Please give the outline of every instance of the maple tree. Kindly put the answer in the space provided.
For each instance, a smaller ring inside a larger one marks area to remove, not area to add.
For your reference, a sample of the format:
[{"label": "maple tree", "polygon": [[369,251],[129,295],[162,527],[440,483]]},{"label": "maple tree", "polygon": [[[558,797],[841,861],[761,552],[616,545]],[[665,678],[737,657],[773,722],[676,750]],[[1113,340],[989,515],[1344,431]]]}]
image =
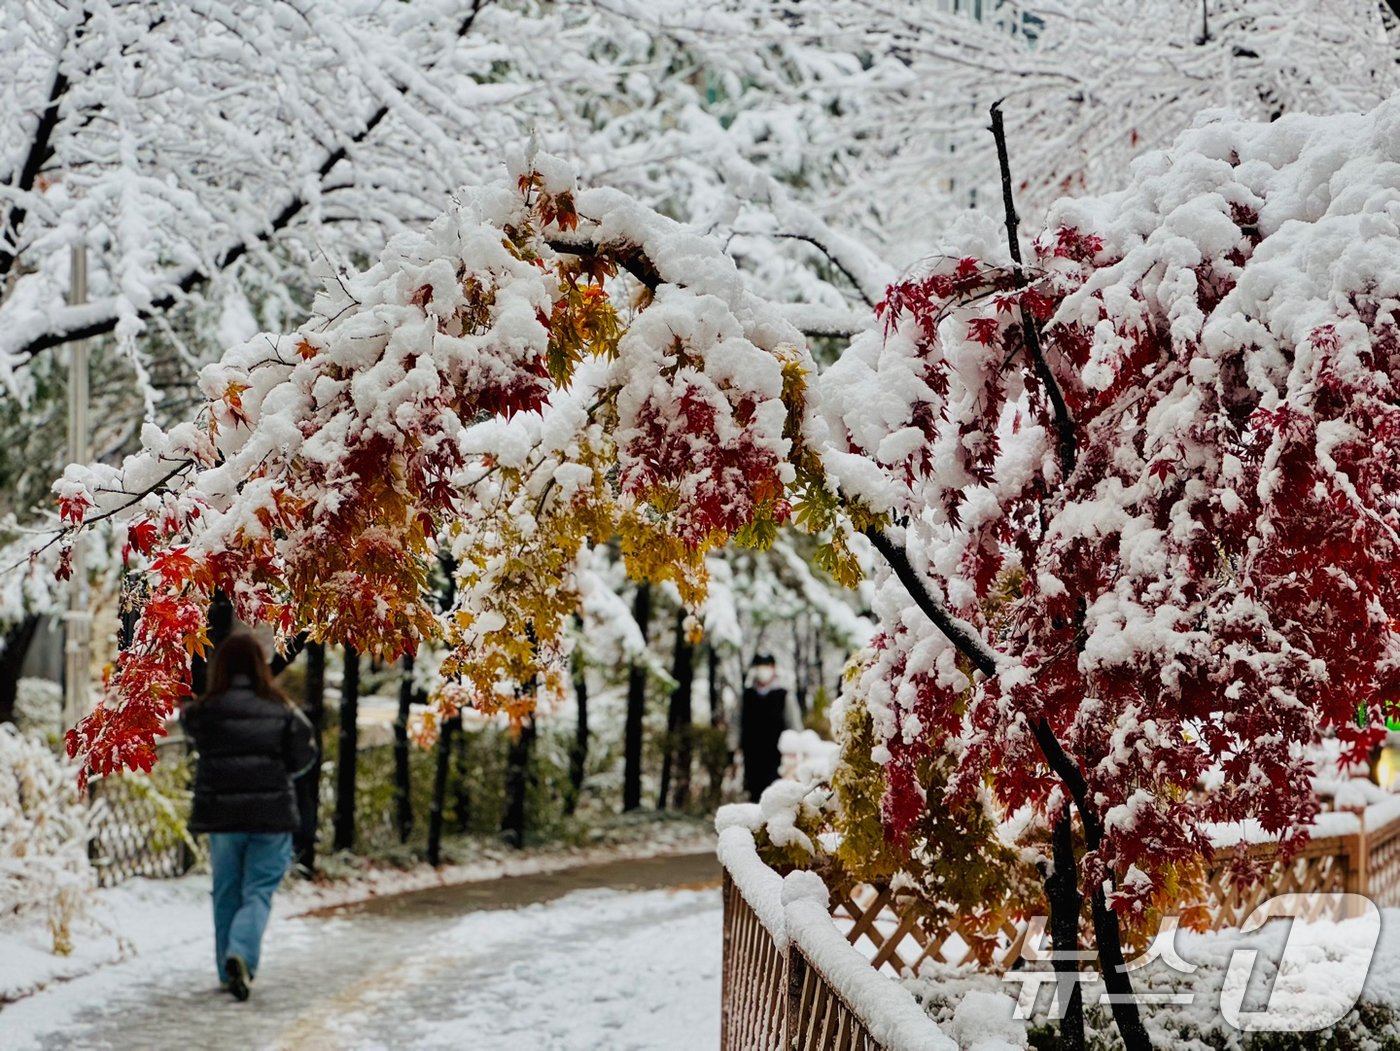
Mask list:
[{"label": "maple tree", "polygon": [[[886,628],[861,681],[887,749],[884,813],[890,834],[901,836],[928,807],[918,765],[950,748],[956,763],[945,797],[955,805],[990,783],[1008,810],[1028,803],[1055,816],[1071,801],[1084,829],[1083,875],[1101,951],[1116,938],[1117,915],[1143,912],[1174,887],[1173,868],[1212,854],[1211,825],[1253,818],[1290,848],[1302,838],[1316,809],[1307,744],[1335,733],[1351,760],[1362,761],[1384,725],[1384,706],[1400,650],[1394,626],[1400,588],[1394,560],[1400,513],[1400,367],[1394,282],[1383,260],[1397,236],[1386,169],[1398,112],[1392,101],[1367,116],[1206,125],[1139,163],[1129,189],[1101,200],[1063,201],[1053,209],[1025,267],[983,229],[979,254],[947,258],[894,287],[882,306],[883,332],[858,341],[822,379],[822,404],[844,455],[826,460],[839,485],[901,525],[871,537],[899,572],[875,606]],[[879,427],[857,394],[873,385],[911,393],[902,413],[886,411]],[[941,632],[908,622],[907,591]],[[1118,1017],[1131,1047],[1146,1040],[1135,1018]],[[1199,793],[1198,782],[1212,770],[1223,774],[1224,789]]]},{"label": "maple tree", "polygon": [[[69,742],[99,772],[152,763],[161,721],[187,688],[186,657],[205,648],[204,614],[214,589],[225,591],[242,618],[391,658],[432,637],[449,649],[441,670],[478,705],[524,714],[533,703],[520,684],[561,690],[566,622],[579,604],[575,567],[587,543],[619,537],[622,556],[635,576],[673,581],[691,606],[703,596],[705,552],[734,535],[756,539],[790,512],[783,494],[794,473],[784,432],[803,359],[799,332],[743,290],[731,262],[703,239],[608,190],[574,195],[570,176],[530,169],[513,186],[478,191],[421,236],[404,235],[363,275],[333,282],[318,302],[318,317],[289,339],[251,342],[202,373],[210,400],[199,421],[148,434],[148,450],[117,467],[71,468],[59,486],[61,515],[71,523],[117,514],[128,522],[128,556],[146,561],[150,592],[134,638],[112,675],[109,697]],[[625,236],[629,223],[663,241],[647,258],[691,251],[703,262],[690,282],[666,283]],[[625,265],[640,273],[644,303],[625,327],[604,281]],[[439,549],[458,565],[454,607],[439,615],[427,579]]]},{"label": "maple tree", "polygon": [[[161,721],[186,688],[186,654],[204,647],[204,610],[215,587],[229,594],[242,617],[391,657],[434,637],[449,647],[438,702],[527,714],[537,694],[564,688],[567,623],[579,601],[575,568],[588,544],[615,538],[634,577],[673,582],[687,605],[704,597],[707,552],[731,540],[763,547],[789,518],[823,537],[822,564],[853,583],[867,542],[884,558],[873,607],[883,629],[853,686],[869,715],[887,836],[899,844],[933,807],[958,807],[986,790],[1007,810],[1034,807],[1070,836],[1072,806],[1085,838],[1080,869],[1112,993],[1119,921],[1160,904],[1182,867],[1211,853],[1211,825],[1253,818],[1293,848],[1316,810],[1306,746],[1330,732],[1358,759],[1375,739],[1399,659],[1400,297],[1390,262],[1400,245],[1390,168],[1400,101],[1364,116],[1207,123],[1139,163],[1120,194],[1058,203],[1023,265],[1016,229],[970,219],[953,249],[890,287],[873,324],[820,376],[785,314],[749,291],[733,263],[713,242],[612,190],[579,190],[566,166],[543,157],[515,165],[511,183],[470,191],[423,235],[400,235],[366,273],[331,280],[296,333],[242,344],[201,375],[208,402],[198,420],[146,435],[146,450],[119,468],[71,466],[57,487],[62,515],[75,526],[114,516],[128,523],[131,558],[145,560],[151,593],[133,643],[112,674],[105,703],[69,735],[69,749],[97,771],[150,764]],[[441,549],[459,566],[453,608],[440,614],[428,600],[427,567]],[[1130,1047],[1145,1039],[1131,1003],[1114,1009]],[[1198,793],[1198,780],[1218,769],[1226,787]]]}]

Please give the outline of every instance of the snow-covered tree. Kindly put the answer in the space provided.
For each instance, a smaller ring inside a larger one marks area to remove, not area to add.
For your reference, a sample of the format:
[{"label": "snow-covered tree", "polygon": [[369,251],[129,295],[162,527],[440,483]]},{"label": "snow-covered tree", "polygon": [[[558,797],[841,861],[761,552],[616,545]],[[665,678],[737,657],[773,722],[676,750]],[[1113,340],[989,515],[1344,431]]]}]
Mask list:
[{"label": "snow-covered tree", "polygon": [[45,914],[57,953],[71,952],[72,924],[84,908],[84,897],[95,881],[88,857],[89,807],[75,788],[72,767],[58,759],[40,738],[23,735],[12,725],[0,724],[0,927],[35,911]]},{"label": "snow-covered tree", "polygon": [[[991,783],[1008,810],[1028,803],[1055,816],[1072,800],[1088,847],[1083,865],[1101,951],[1113,941],[1114,910],[1131,915],[1163,900],[1177,866],[1211,855],[1210,825],[1253,817],[1290,847],[1316,813],[1306,746],[1330,732],[1360,761],[1376,737],[1400,664],[1400,580],[1395,561],[1400,515],[1400,288],[1388,260],[1400,241],[1396,168],[1400,102],[1390,101],[1368,115],[1207,124],[1138,163],[1124,192],[1055,205],[1028,267],[1008,255],[995,226],[969,232],[948,256],[894,287],[882,307],[885,333],[860,339],[822,379],[822,402],[831,429],[826,468],[843,493],[889,525],[866,531],[896,571],[875,603],[886,630],[861,681],[888,753],[885,817],[894,836],[929,805],[918,774],[925,757],[950,750],[957,765],[946,795],[954,804]],[[1217,769],[1226,789],[1197,793],[1197,781]],[[909,621],[910,594],[928,620]]]},{"label": "snow-covered tree", "polygon": [[[309,263],[373,258],[389,235],[432,219],[459,185],[482,179],[505,151],[537,132],[545,146],[680,218],[732,223],[743,201],[771,196],[763,181],[816,158],[808,144],[833,98],[860,76],[859,63],[828,48],[783,39],[773,10],[756,0],[706,10],[678,2],[551,3],[511,0],[377,4],[299,3],[170,5],[139,0],[117,4],[40,0],[6,15],[8,63],[0,79],[5,154],[0,163],[0,377],[9,396],[34,392],[27,365],[48,350],[80,337],[113,335],[127,348],[148,401],[158,400],[157,352],[198,365],[198,334],[220,346],[304,315]],[[92,249],[90,304],[67,305],[68,247],[82,240]],[[806,91],[817,80],[826,86],[819,99]]]},{"label": "snow-covered tree", "polygon": [[[988,788],[1007,810],[1030,805],[1071,836],[1070,807],[1084,830],[1083,882],[1111,982],[1119,918],[1158,904],[1180,868],[1209,853],[1211,823],[1254,818],[1295,846],[1314,811],[1306,746],[1330,732],[1364,755],[1400,666],[1397,532],[1400,528],[1400,289],[1395,280],[1399,101],[1364,115],[1208,123],[1140,162],[1126,191],[1057,204],[1023,266],[1019,239],[987,220],[966,223],[946,253],[889,289],[873,327],[820,376],[785,314],[748,290],[734,262],[708,239],[611,190],[578,190],[566,166],[543,157],[516,164],[513,182],[468,192],[423,235],[401,235],[366,273],[329,280],[312,319],[292,334],[246,342],[201,376],[208,402],[196,421],[146,435],[147,450],[118,468],[71,468],[57,489],[70,523],[118,517],[148,568],[152,596],[103,706],[70,737],[70,748],[99,770],[150,763],[161,718],[186,688],[186,651],[203,646],[204,606],[220,587],[246,618],[391,655],[433,636],[451,649],[443,668],[474,705],[525,714],[535,690],[562,690],[565,625],[579,603],[578,552],[615,537],[631,574],[674,584],[688,605],[704,598],[707,554],[731,538],[764,548],[789,516],[825,538],[824,563],[849,580],[867,539],[885,561],[873,607],[883,630],[859,682],[886,779],[881,811],[896,842],[927,806],[956,806]],[[426,571],[442,536],[459,566],[455,606],[442,615],[429,602]],[[928,799],[920,765],[937,753],[953,762],[937,798]],[[1218,768],[1228,788],[1197,794],[1197,779]],[[1141,1024],[1120,1004],[1123,1035],[1136,1046]]]},{"label": "snow-covered tree", "polygon": [[922,256],[953,214],[939,199],[991,208],[999,196],[996,158],[985,129],[989,104],[1004,99],[1009,140],[1018,158],[1018,199],[1026,214],[1039,222],[1045,208],[1063,193],[1104,192],[1126,184],[1130,160],[1145,150],[1164,147],[1204,111],[1222,109],[1251,120],[1271,120],[1285,114],[1365,111],[1400,89],[1398,21],[1390,6],[1377,0],[966,0],[960,3],[841,0],[819,4],[790,0],[784,5],[794,34],[841,51],[865,51],[870,68],[858,91],[842,97],[842,131],[860,146],[843,159],[844,188],[834,202],[852,217],[853,225],[903,265]]},{"label": "snow-covered tree", "polygon": [[[816,330],[841,331],[851,325],[846,299],[873,294],[892,274],[869,280],[870,260],[793,203],[792,193],[823,194],[813,162],[842,146],[819,130],[832,100],[863,77],[859,63],[819,43],[786,39],[768,4],[751,0],[708,9],[682,3],[503,0],[417,1],[389,4],[296,3],[171,5],[150,1],[37,0],[0,16],[10,59],[0,71],[0,532],[0,569],[0,625],[25,629],[65,600],[45,560],[11,572],[27,549],[26,530],[50,524],[35,507],[62,466],[67,384],[65,344],[92,336],[91,442],[96,460],[115,462],[139,445],[143,424],[172,425],[198,409],[197,370],[232,342],[292,325],[307,312],[322,275],[375,258],[389,235],[428,223],[463,183],[479,182],[531,134],[587,172],[673,214],[733,234],[732,251],[772,293],[814,301],[803,320]],[[69,305],[69,247],[82,241],[90,249],[88,304]],[[857,290],[811,242],[821,240],[865,286]],[[106,595],[118,585],[114,573],[98,582]]]}]

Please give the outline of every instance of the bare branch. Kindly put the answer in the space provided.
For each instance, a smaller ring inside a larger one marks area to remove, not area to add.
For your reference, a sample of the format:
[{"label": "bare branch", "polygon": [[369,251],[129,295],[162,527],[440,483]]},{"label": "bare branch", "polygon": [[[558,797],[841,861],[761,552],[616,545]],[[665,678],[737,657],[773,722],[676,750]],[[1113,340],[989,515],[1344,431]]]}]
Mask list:
[{"label": "bare branch", "polygon": [[[1050,397],[1054,413],[1062,473],[1066,481],[1072,473],[1076,462],[1077,450],[1074,424],[1057,381],[1044,356],[1036,323],[1029,309],[1023,302],[1020,309],[1024,340],[1036,373]],[[1017,231],[1018,219],[1015,207],[1003,119],[999,101],[991,106],[991,131],[995,140],[1000,170],[1009,250],[1012,258],[1014,281],[1019,290],[1027,287]]]},{"label": "bare branch", "polygon": [[788,239],[802,241],[814,247],[824,255],[830,263],[838,269],[847,279],[867,306],[874,308],[875,303],[854,274],[848,269],[831,249],[818,238],[810,235],[787,233],[778,233],[773,236],[782,239]]}]

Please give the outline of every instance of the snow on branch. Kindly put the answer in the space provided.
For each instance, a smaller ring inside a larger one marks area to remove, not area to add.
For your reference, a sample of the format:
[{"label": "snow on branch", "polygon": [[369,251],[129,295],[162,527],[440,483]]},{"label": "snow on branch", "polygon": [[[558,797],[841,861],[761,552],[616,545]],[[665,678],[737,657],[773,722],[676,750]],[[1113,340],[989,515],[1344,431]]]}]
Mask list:
[{"label": "snow on branch", "polygon": [[[115,518],[127,529],[127,557],[144,568],[151,590],[131,648],[121,657],[106,703],[70,737],[70,747],[99,771],[150,764],[163,717],[188,689],[185,654],[205,647],[204,611],[215,588],[228,595],[245,621],[271,623],[285,640],[303,634],[390,657],[430,638],[447,644],[443,675],[462,682],[451,701],[524,714],[535,698],[519,696],[517,684],[534,680],[545,692],[561,690],[566,624],[580,604],[580,558],[588,545],[617,537],[631,573],[672,582],[695,609],[704,596],[705,552],[733,536],[761,545],[790,512],[784,493],[793,476],[785,394],[791,382],[812,370],[796,330],[748,291],[721,247],[613,191],[576,189],[569,167],[542,155],[518,168],[514,181],[471,190],[423,235],[401,235],[364,274],[330,278],[309,321],[292,334],[260,337],[234,349],[200,376],[207,403],[197,420],[143,433],[144,450],[119,467],[70,467],[57,488],[62,516],[74,526]],[[439,615],[430,578],[440,550],[457,565],[454,608]],[[628,321],[613,304],[629,287],[618,275],[645,265],[656,280]]]},{"label": "snow on branch", "polygon": [[[960,242],[893,287],[878,309],[885,331],[860,336],[819,382],[827,467],[840,491],[875,518],[864,530],[878,548],[889,547],[893,575],[875,601],[883,629],[859,682],[886,750],[886,821],[896,836],[926,807],[919,767],[937,749],[959,756],[948,790],[953,805],[992,779],[1006,807],[1052,805],[1061,782],[1080,805],[1089,835],[1088,886],[1116,874],[1118,908],[1143,909],[1171,882],[1174,863],[1208,855],[1207,824],[1255,818],[1290,846],[1304,837],[1315,809],[1306,748],[1321,734],[1335,735],[1352,761],[1363,761],[1398,682],[1400,589],[1400,286],[1388,261],[1399,247],[1398,102],[1364,115],[1283,118],[1270,124],[1220,120],[1185,133],[1171,149],[1141,158],[1127,189],[1103,198],[1064,199],[1053,208],[1026,267],[1018,266],[989,224],[968,224]],[[1076,469],[1068,475],[1055,452],[1062,403],[1078,439]],[[939,640],[906,614],[909,597],[943,632]],[[1223,777],[1229,791],[1196,793],[1204,777]],[[903,525],[902,553],[879,516]]]}]

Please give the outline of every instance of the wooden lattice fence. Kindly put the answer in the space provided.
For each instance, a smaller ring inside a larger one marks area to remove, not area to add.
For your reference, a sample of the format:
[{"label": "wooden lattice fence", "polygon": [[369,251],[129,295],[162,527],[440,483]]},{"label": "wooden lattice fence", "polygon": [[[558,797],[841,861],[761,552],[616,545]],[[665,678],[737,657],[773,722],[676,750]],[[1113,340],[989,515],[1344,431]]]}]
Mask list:
[{"label": "wooden lattice fence", "polygon": [[[826,893],[813,894],[811,884],[791,896],[792,885],[760,862],[748,831],[734,827],[721,832],[721,858],[725,863],[721,1049],[730,1051],[955,1051],[956,1045],[931,1021],[908,993],[870,967],[832,923]],[[767,909],[758,909],[750,898],[767,901]]]},{"label": "wooden lattice fence", "polygon": [[[789,894],[794,877],[816,878],[809,872],[782,877],[759,862],[750,832],[732,826],[721,832],[720,855],[725,864],[722,1047],[726,1051],[885,1051],[902,1048],[952,1049],[953,1043],[888,976],[913,972],[926,960],[957,965],[971,961],[971,950],[955,922],[931,927],[891,888],[862,885],[832,900],[807,893]],[[1206,885],[1206,906],[1211,929],[1239,927],[1261,903],[1283,894],[1315,895],[1317,914],[1327,912],[1335,901],[1324,895],[1340,892],[1364,895],[1381,907],[1400,907],[1400,802],[1399,798],[1359,811],[1326,815],[1309,844],[1287,860],[1277,860],[1277,848],[1267,843],[1249,844],[1244,850],[1263,867],[1263,877],[1241,889],[1226,878],[1226,867],[1238,848],[1221,849]],[[1021,960],[1045,960],[1043,920],[1004,926],[994,965],[1005,970]],[[885,984],[883,988],[861,988],[866,979]]]},{"label": "wooden lattice fence", "polygon": [[[1277,860],[1277,847],[1266,842],[1249,845],[1246,853],[1265,868],[1263,878],[1241,886],[1228,879],[1228,865],[1236,848],[1222,849],[1206,881],[1206,900],[1182,904],[1205,906],[1210,930],[1237,927],[1267,900],[1285,894],[1317,895],[1316,912],[1331,907],[1324,894],[1347,892],[1367,896],[1380,907],[1400,907],[1400,803],[1399,799],[1358,811],[1326,815],[1319,831],[1337,830],[1337,834],[1319,835],[1288,860]],[[894,975],[915,971],[927,960],[956,966],[974,961],[971,949],[956,922],[929,926],[903,896],[887,887],[862,884],[834,900],[832,914],[839,929],[877,968]],[[1027,925],[1006,923],[994,954],[994,964],[1003,970],[1013,967],[1022,956],[1027,936]]]}]

